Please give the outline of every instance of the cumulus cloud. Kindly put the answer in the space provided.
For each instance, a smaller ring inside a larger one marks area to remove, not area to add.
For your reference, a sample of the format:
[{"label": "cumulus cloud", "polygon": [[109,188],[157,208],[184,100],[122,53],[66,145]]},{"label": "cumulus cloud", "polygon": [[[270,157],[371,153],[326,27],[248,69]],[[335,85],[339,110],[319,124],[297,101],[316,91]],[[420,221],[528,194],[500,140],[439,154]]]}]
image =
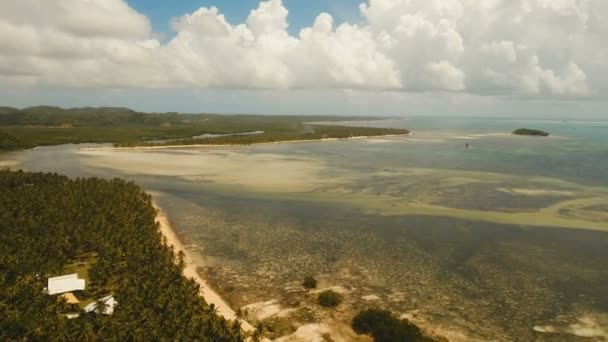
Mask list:
[{"label": "cumulus cloud", "polygon": [[175,37],[162,44],[155,39],[148,19],[128,6],[124,0],[22,0],[0,2],[0,82],[6,85],[36,85],[69,87],[152,88],[325,89],[360,89],[414,92],[444,91],[475,94],[532,97],[587,97],[608,92],[608,45],[602,43],[608,33],[608,6],[606,0],[371,0],[360,5],[361,21],[357,23],[338,23],[327,13],[320,13],[312,26],[304,28],[296,35],[289,35],[288,10],[280,0],[261,1],[244,23],[229,23],[217,7],[201,8],[172,21]]}]

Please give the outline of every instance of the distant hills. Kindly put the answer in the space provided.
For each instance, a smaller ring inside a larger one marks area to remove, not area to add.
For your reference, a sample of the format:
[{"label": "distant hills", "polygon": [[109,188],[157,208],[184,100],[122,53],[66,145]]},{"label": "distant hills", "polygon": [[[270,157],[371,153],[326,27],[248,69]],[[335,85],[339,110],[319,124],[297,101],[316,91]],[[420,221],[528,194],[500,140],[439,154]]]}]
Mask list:
[{"label": "distant hills", "polygon": [[51,106],[37,106],[20,109],[9,107],[0,107],[0,125],[5,125],[9,126],[16,125],[57,126],[68,124],[75,126],[106,126],[120,124],[145,124],[158,125],[170,119],[175,119],[176,113],[150,114],[140,113],[128,108],[116,107],[104,107],[96,108],[88,107],[67,109]]}]

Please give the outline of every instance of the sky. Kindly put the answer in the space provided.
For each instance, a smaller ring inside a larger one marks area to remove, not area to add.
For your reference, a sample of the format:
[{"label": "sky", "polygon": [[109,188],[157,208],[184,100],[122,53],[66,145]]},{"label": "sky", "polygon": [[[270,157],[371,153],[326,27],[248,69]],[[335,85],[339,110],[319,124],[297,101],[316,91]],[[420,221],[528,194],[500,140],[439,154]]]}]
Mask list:
[{"label": "sky", "polygon": [[[166,39],[175,35],[170,24],[173,19],[182,16],[187,13],[191,13],[202,7],[218,7],[229,22],[240,23],[245,21],[252,10],[258,6],[260,0],[179,0],[175,1],[163,0],[128,0],[127,3],[133,8],[148,17],[155,31],[162,34],[161,39]],[[323,12],[329,13],[340,22],[348,21],[353,22],[360,22],[359,0],[283,0],[284,5],[290,12],[288,32],[293,35],[297,35],[301,29],[312,25],[317,16]]]},{"label": "sky", "polygon": [[268,114],[417,115],[444,115],[584,118],[608,118],[608,42],[608,0],[371,0],[262,0],[21,0],[0,2],[0,105],[23,107],[44,104],[66,107],[89,106],[123,106],[150,112],[164,111]]}]

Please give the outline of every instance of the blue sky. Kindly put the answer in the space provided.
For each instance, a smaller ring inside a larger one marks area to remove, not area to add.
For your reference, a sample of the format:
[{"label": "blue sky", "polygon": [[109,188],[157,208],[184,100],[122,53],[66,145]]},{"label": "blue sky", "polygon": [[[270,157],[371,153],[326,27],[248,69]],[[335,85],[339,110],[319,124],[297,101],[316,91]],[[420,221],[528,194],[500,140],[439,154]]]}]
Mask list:
[{"label": "blue sky", "polygon": [[[190,13],[201,7],[218,7],[230,23],[241,23],[245,21],[251,10],[258,6],[260,0],[142,0],[127,0],[128,4],[139,12],[147,16],[151,21],[155,31],[163,34],[167,37],[171,37],[174,33],[170,26],[171,19]],[[360,21],[359,4],[364,0],[284,0],[283,2],[289,11],[290,35],[297,35],[301,28],[311,26],[317,16],[324,11],[331,14],[337,22],[356,22]]]},{"label": "blue sky", "polygon": [[[62,0],[0,1],[0,104],[21,107],[43,104],[64,106],[124,106],[146,111],[288,114],[356,114],[375,115],[428,114],[523,115],[543,113],[567,116],[595,115],[605,117],[608,106],[608,47],[604,42],[608,32],[608,0],[574,0],[564,1],[526,0],[527,6],[521,6],[521,1],[498,1],[496,7],[485,1],[445,0],[266,0],[247,24],[251,11],[258,8],[261,0]],[[244,25],[228,31],[215,11],[201,12],[172,27],[172,21],[203,8],[217,7],[231,25]],[[366,16],[360,14],[360,3],[367,3]],[[302,28],[309,28],[306,35],[298,35]],[[284,30],[285,20],[289,26],[288,36]]]}]

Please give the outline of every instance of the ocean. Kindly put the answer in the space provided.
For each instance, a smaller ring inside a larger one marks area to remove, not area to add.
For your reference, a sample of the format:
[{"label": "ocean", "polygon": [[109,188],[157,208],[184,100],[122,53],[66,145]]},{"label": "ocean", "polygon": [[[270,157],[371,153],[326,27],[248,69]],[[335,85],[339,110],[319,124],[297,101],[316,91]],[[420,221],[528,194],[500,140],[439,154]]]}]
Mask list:
[{"label": "ocean", "polygon": [[[413,136],[241,146],[118,151],[90,146],[63,145],[0,155],[0,164],[32,171],[57,172],[71,176],[124,177],[149,190],[171,219],[185,245],[201,262],[200,272],[233,307],[255,304],[257,319],[271,319],[288,334],[294,326],[323,322],[341,332],[355,313],[367,307],[386,308],[452,340],[528,340],[566,341],[608,338],[608,154],[608,122],[436,117],[416,117],[369,122],[352,122],[344,124],[411,129]],[[318,308],[312,295],[299,286],[306,275],[316,276],[320,288],[331,288],[343,294],[344,302],[334,313]],[[550,131],[549,138],[514,136],[507,133],[523,127]]]}]

